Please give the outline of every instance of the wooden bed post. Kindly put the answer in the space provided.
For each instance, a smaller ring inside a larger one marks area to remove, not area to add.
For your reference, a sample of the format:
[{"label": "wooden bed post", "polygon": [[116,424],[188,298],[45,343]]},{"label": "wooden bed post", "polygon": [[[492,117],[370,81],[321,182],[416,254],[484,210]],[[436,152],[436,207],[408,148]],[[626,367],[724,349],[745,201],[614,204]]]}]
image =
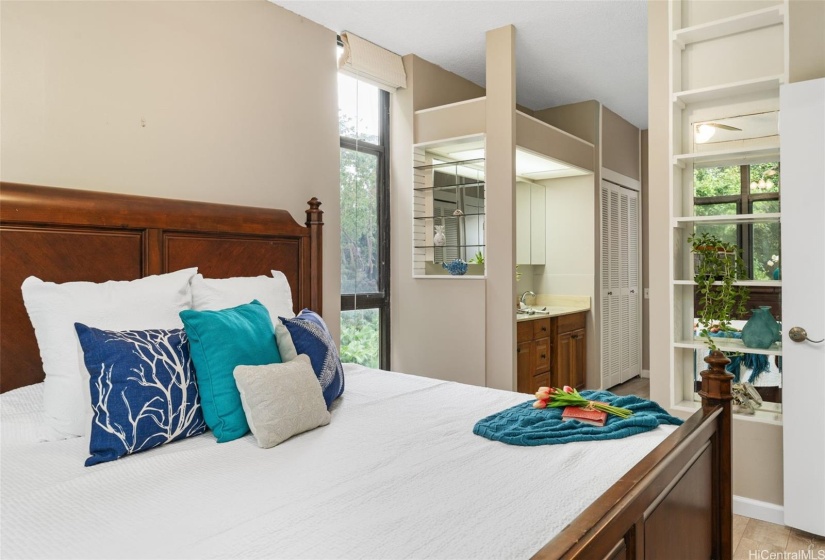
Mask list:
[{"label": "wooden bed post", "polygon": [[321,285],[322,287],[323,253],[322,241],[323,211],[319,209],[321,203],[315,196],[308,201],[309,208],[305,211],[307,215],[306,226],[310,229],[311,251],[309,260],[310,264],[310,273],[312,278],[310,298],[311,304],[311,308],[319,314],[322,314],[322,298]]},{"label": "wooden bed post", "polygon": [[731,386],[734,376],[726,371],[725,366],[731,362],[721,351],[715,350],[703,359],[709,365],[709,369],[701,372],[702,388],[699,394],[702,399],[703,408],[708,411],[717,406],[723,409],[719,418],[718,433],[714,436],[713,451],[713,521],[713,558],[722,559],[732,558],[733,551],[732,534],[732,411],[732,402]]}]

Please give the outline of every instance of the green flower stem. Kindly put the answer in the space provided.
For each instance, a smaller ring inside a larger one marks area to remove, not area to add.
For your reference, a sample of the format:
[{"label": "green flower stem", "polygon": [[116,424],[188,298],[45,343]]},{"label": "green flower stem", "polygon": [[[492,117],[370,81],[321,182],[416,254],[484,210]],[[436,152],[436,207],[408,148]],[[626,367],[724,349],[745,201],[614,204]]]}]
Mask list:
[{"label": "green flower stem", "polygon": [[556,392],[552,393],[546,404],[550,407],[555,407],[578,406],[583,408],[590,407],[624,418],[628,418],[633,415],[632,411],[628,409],[613,406],[595,401],[590,401],[581,396],[577,390],[573,389],[572,393],[565,392],[557,389]]}]

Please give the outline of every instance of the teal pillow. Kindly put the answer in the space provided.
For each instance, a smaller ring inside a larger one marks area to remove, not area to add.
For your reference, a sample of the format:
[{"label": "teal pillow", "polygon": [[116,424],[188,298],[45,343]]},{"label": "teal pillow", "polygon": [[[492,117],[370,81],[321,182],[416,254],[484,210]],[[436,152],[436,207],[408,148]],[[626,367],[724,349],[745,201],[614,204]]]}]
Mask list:
[{"label": "teal pillow", "polygon": [[239,365],[255,366],[282,362],[275,339],[273,326],[267,309],[255,299],[251,303],[218,311],[206,311],[184,310],[180,314],[190,345],[190,352],[193,363],[205,421],[221,444],[244,436],[249,430],[239,393],[233,375],[234,368]]}]

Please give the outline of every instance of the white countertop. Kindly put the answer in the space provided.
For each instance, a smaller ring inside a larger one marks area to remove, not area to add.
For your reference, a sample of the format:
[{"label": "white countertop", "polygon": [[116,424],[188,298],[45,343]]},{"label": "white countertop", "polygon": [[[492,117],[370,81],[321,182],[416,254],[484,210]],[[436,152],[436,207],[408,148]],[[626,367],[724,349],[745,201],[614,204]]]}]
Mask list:
[{"label": "white countertop", "polygon": [[517,314],[517,322],[536,320],[551,317],[556,317],[564,315],[590,311],[590,298],[587,296],[565,296],[537,294],[535,303],[531,307],[539,309],[546,306],[546,312],[538,313],[531,315],[521,314]]}]

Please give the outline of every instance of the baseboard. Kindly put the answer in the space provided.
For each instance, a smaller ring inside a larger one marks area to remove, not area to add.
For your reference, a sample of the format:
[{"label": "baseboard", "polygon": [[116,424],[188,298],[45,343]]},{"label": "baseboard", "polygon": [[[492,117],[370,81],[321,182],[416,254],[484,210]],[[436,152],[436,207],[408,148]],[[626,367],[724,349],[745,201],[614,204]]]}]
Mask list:
[{"label": "baseboard", "polygon": [[784,525],[784,510],[783,506],[734,495],[733,498],[733,512],[735,514],[776,524],[780,525]]},{"label": "baseboard", "polygon": [[650,378],[650,371],[648,370],[642,369],[640,375],[641,378]]}]

